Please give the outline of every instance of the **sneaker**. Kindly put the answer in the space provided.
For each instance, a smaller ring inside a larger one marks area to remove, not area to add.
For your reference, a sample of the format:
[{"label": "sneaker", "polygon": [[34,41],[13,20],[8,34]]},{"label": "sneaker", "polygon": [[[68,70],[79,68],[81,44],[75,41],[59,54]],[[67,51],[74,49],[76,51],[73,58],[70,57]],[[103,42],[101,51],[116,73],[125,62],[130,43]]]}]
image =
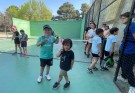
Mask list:
[{"label": "sneaker", "polygon": [[83,53],[86,55],[86,52]]},{"label": "sneaker", "polygon": [[135,93],[135,87],[131,87],[130,86],[129,91],[128,93]]},{"label": "sneaker", "polygon": [[25,54],[26,57],[28,57],[28,54]]},{"label": "sneaker", "polygon": [[97,71],[99,69],[96,67],[94,67],[93,70]]},{"label": "sneaker", "polygon": [[125,79],[124,79],[121,75],[117,77],[117,79],[126,83],[129,82]]},{"label": "sneaker", "polygon": [[24,52],[23,54],[22,52],[21,56],[25,56]]},{"label": "sneaker", "polygon": [[48,74],[49,75],[45,75],[46,79],[50,81],[51,79],[50,75]]},{"label": "sneaker", "polygon": [[110,70],[106,67],[102,68],[107,71],[108,70]]},{"label": "sneaker", "polygon": [[38,83],[42,83],[41,82],[43,78],[43,76],[39,76],[37,80]]},{"label": "sneaker", "polygon": [[90,56],[90,54],[87,54],[87,58],[91,57]]},{"label": "sneaker", "polygon": [[68,88],[70,85],[70,80],[68,84],[67,82],[64,86],[64,89]]},{"label": "sneaker", "polygon": [[88,68],[88,70],[87,68],[88,72],[93,73],[92,69]]},{"label": "sneaker", "polygon": [[53,89],[57,89],[60,85],[61,84],[57,82],[53,85]]}]

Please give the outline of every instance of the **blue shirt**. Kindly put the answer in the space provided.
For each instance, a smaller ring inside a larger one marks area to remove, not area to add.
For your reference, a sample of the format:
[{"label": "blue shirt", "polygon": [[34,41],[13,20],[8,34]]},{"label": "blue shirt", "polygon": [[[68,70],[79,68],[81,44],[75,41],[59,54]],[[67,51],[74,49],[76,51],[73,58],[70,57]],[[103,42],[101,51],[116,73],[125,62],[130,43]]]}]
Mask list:
[{"label": "blue shirt", "polygon": [[106,51],[110,52],[112,48],[112,43],[116,43],[117,41],[117,39],[115,35],[110,35],[107,39],[107,40],[105,48],[105,52]]},{"label": "blue shirt", "polygon": [[100,37],[96,35],[96,36],[93,37],[92,42],[92,53],[96,54],[100,54],[99,53],[98,45],[101,44],[101,38]]},{"label": "blue shirt", "polygon": [[[124,50],[124,53],[127,54],[135,54],[135,37],[134,39],[133,35],[135,32],[135,23],[134,22],[130,24],[129,30],[127,38],[128,42],[127,40],[126,46]],[[126,32],[126,27],[124,30],[124,36],[120,46],[120,51],[122,51],[122,47],[123,45]],[[134,43],[133,44],[133,42],[134,42]]]},{"label": "blue shirt", "polygon": [[37,43],[42,41],[43,39],[47,39],[46,40],[43,45],[40,46],[40,58],[43,59],[49,59],[53,58],[53,44],[56,40],[54,36],[50,36],[48,37],[44,36],[40,36],[37,41]]}]

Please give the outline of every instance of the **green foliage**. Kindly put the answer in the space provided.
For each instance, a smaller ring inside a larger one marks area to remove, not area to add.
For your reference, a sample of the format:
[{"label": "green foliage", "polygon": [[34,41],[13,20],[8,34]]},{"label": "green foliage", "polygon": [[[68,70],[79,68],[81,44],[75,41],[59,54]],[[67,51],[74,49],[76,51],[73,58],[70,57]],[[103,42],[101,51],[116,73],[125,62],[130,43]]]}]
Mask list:
[{"label": "green foliage", "polygon": [[90,7],[87,3],[83,3],[81,6],[81,12],[82,10],[81,14],[82,16],[87,15],[85,14],[89,11]]},{"label": "green foliage", "polygon": [[65,3],[61,6],[60,6],[58,11],[57,12],[61,19],[62,18],[63,20],[74,19],[75,19],[79,17],[80,15],[79,11],[75,10],[74,6],[68,2]]},{"label": "green foliage", "polygon": [[25,4],[21,5],[20,10],[18,7],[14,6],[10,6],[7,10],[7,11],[11,16],[12,17],[18,18],[31,21],[40,21],[51,20],[52,18],[52,14],[49,9],[48,9],[43,1],[44,0],[29,0],[31,1],[24,3]]}]

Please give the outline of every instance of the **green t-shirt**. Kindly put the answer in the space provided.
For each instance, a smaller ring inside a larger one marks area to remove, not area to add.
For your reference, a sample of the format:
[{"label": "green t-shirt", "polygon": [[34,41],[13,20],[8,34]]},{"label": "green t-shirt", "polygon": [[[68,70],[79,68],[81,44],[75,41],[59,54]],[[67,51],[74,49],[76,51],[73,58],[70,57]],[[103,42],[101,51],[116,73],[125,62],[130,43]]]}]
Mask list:
[{"label": "green t-shirt", "polygon": [[40,36],[38,39],[37,43],[42,41],[43,39],[47,39],[46,40],[43,45],[40,46],[40,58],[43,59],[49,59],[53,58],[53,42],[54,44],[56,40],[54,36],[50,36],[48,37],[44,36]]}]

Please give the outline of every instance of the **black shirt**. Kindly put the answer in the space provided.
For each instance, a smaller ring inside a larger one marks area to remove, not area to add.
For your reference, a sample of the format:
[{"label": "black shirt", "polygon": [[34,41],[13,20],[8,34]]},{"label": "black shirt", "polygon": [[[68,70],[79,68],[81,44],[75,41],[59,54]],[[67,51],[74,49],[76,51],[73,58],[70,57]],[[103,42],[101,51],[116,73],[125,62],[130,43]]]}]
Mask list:
[{"label": "black shirt", "polygon": [[[14,34],[15,36],[19,36],[19,32],[17,31],[15,31]],[[19,40],[19,37],[15,37],[15,40]]]},{"label": "black shirt", "polygon": [[71,69],[71,60],[74,60],[74,53],[71,49],[70,51],[64,51],[61,53],[60,64],[60,68],[63,70],[67,71]]}]

